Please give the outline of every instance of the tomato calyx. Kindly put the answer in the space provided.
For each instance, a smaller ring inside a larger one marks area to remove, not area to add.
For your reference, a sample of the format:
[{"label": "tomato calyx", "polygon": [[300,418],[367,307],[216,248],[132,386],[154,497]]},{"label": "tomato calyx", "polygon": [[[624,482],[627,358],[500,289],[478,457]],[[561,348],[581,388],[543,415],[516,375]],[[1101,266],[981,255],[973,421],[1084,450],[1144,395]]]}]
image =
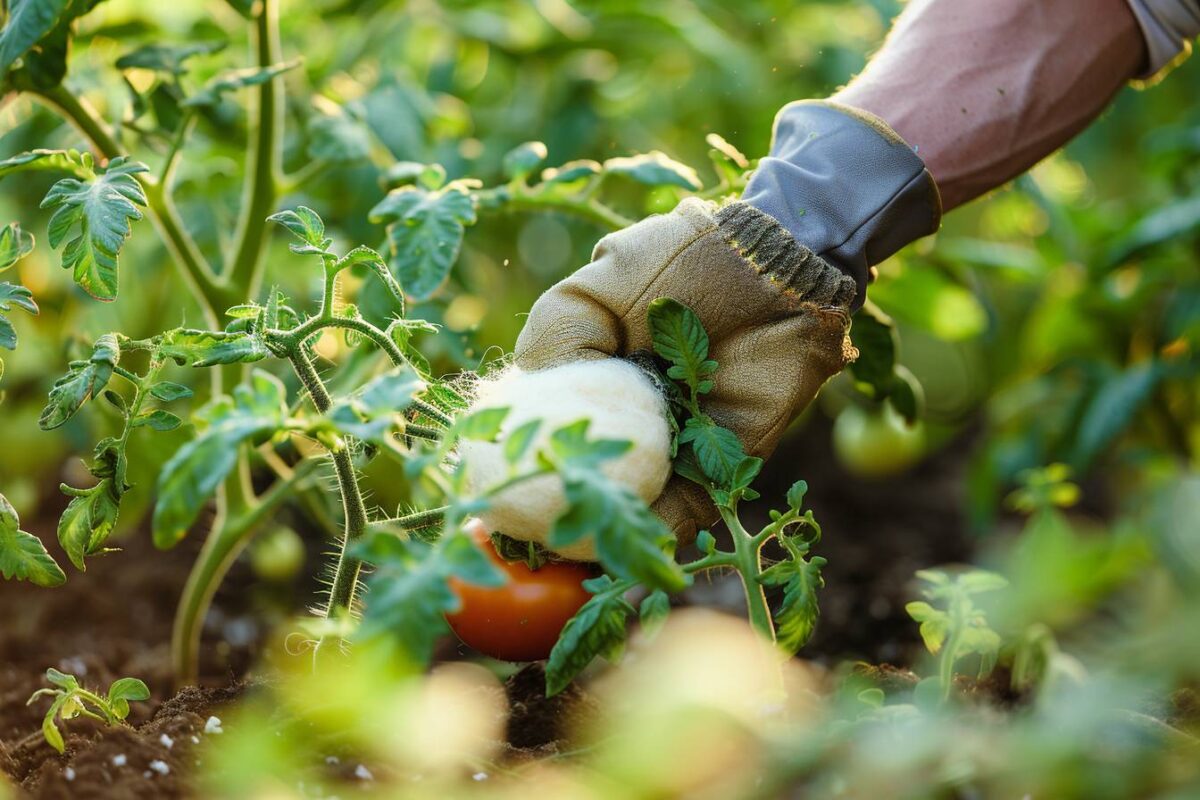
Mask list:
[{"label": "tomato calyx", "polygon": [[506,562],[515,562],[524,563],[531,571],[536,571],[553,559],[551,553],[535,542],[518,540],[497,531],[490,534],[491,543],[499,557]]}]

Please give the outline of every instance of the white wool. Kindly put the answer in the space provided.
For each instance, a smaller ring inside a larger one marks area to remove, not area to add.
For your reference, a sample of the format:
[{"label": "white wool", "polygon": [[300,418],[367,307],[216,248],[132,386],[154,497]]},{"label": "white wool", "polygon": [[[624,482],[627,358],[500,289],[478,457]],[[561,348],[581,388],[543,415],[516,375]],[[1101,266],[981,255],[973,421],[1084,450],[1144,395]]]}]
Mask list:
[{"label": "white wool", "polygon": [[[539,432],[520,466],[522,471],[535,465],[537,451],[546,447],[552,431],[584,418],[589,419],[588,438],[630,440],[634,445],[626,455],[603,464],[602,471],[649,503],[660,495],[671,473],[670,437],[665,400],[649,378],[636,365],[616,359],[577,362],[545,370],[525,372],[513,367],[480,382],[471,410],[502,406],[510,409],[496,443],[465,441],[458,446],[466,465],[467,486],[476,494],[504,480],[509,473],[502,446],[509,433],[530,420],[543,420]],[[562,481],[556,476],[544,476],[514,485],[496,496],[481,517],[488,528],[520,540],[535,541],[548,546],[549,529],[565,508]],[[577,560],[596,560],[595,547],[590,538],[555,551],[564,557]]]}]

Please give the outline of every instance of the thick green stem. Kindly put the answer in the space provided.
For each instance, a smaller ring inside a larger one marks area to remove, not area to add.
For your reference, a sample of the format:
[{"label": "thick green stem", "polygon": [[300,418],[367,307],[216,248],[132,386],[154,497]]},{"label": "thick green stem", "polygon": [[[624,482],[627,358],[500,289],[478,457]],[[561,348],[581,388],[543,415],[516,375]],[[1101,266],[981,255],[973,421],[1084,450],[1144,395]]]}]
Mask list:
[{"label": "thick green stem", "polygon": [[172,655],[176,681],[180,685],[194,682],[196,678],[201,627],[212,597],[227,571],[253,534],[295,490],[298,484],[309,477],[319,464],[318,460],[308,460],[298,465],[289,477],[278,481],[259,497],[254,506],[232,516],[223,508],[218,510],[218,517],[190,573],[177,609],[173,632]]},{"label": "thick green stem", "polygon": [[505,211],[560,211],[590,221],[602,227],[612,230],[619,230],[633,224],[634,220],[627,218],[595,200],[564,196],[545,195],[526,191],[514,191],[508,187],[478,191],[474,193],[483,207],[494,206],[502,207]]},{"label": "thick green stem", "polygon": [[759,578],[762,572],[761,559],[761,543],[757,543],[754,537],[745,530],[733,509],[722,507],[720,511],[722,518],[732,535],[734,544],[733,563],[739,572],[745,589],[748,617],[752,628],[769,641],[775,642],[775,631],[768,603]]},{"label": "thick green stem", "polygon": [[[250,113],[251,138],[248,143],[245,168],[246,174],[239,224],[232,253],[223,277],[239,300],[256,295],[261,281],[261,267],[265,240],[266,218],[275,211],[278,177],[281,171],[284,95],[281,78],[276,77],[260,85],[255,93],[255,101]],[[256,65],[265,68],[281,61],[278,13],[278,0],[261,0],[260,12],[254,23]]]},{"label": "thick green stem", "polygon": [[[368,517],[349,450],[343,448],[331,454],[342,498],[345,518],[342,548],[330,590],[330,599],[325,613],[329,619],[351,611],[357,592],[358,579],[363,563],[349,552],[367,529]],[[330,409],[332,401],[304,348],[296,348],[288,358],[317,410],[323,413]]]}]

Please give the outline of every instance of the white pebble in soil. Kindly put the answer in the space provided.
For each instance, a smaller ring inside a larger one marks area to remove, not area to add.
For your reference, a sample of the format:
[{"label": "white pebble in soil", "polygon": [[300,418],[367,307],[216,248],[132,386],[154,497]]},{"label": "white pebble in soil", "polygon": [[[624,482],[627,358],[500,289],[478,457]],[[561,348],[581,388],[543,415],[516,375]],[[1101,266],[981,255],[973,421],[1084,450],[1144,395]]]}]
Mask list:
[{"label": "white pebble in soil", "polygon": [[165,776],[169,774],[171,770],[168,764],[161,760],[155,759],[150,762],[149,768],[160,775]]},{"label": "white pebble in soil", "polygon": [[204,733],[209,734],[223,734],[222,722],[217,716],[210,716],[205,723]]},{"label": "white pebble in soil", "polygon": [[163,733],[160,737],[159,741],[163,746],[169,750],[173,748],[174,740],[170,736],[165,733]]},{"label": "white pebble in soil", "polygon": [[362,764],[358,764],[355,769],[354,774],[356,778],[365,781],[374,781],[374,776],[366,766]]},{"label": "white pebble in soil", "polygon": [[114,766],[119,767],[125,766],[127,762],[127,758],[125,754],[119,754],[112,757],[111,762]]},{"label": "white pebble in soil", "polygon": [[69,782],[75,781],[76,776],[76,772],[73,767],[67,766],[64,771],[64,778]]}]

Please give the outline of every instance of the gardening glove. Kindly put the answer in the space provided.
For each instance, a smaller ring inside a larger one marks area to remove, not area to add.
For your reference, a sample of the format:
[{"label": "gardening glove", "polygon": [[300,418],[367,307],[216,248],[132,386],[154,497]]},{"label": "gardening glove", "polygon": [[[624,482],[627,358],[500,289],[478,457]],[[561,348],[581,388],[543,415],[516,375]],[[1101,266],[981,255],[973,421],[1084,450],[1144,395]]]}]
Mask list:
[{"label": "gardening glove", "polygon": [[[709,333],[710,357],[719,363],[714,389],[704,397],[704,410],[719,424],[735,432],[747,453],[764,459],[772,453],[787,425],[813,398],[820,387],[856,355],[848,340],[849,312],[863,301],[869,267],[911,240],[936,229],[941,210],[936,189],[919,158],[884,123],[864,113],[827,103],[801,103],[788,106],[779,114],[771,157],[762,160],[741,201],[720,206],[694,198],[685,199],[672,213],[654,216],[600,240],[591,263],[545,292],[534,305],[516,346],[516,365],[528,372],[582,360],[622,357],[652,348],[647,312],[650,301],[667,296],[691,307]],[[701,487],[674,475],[652,508],[685,544],[717,517]]]}]

